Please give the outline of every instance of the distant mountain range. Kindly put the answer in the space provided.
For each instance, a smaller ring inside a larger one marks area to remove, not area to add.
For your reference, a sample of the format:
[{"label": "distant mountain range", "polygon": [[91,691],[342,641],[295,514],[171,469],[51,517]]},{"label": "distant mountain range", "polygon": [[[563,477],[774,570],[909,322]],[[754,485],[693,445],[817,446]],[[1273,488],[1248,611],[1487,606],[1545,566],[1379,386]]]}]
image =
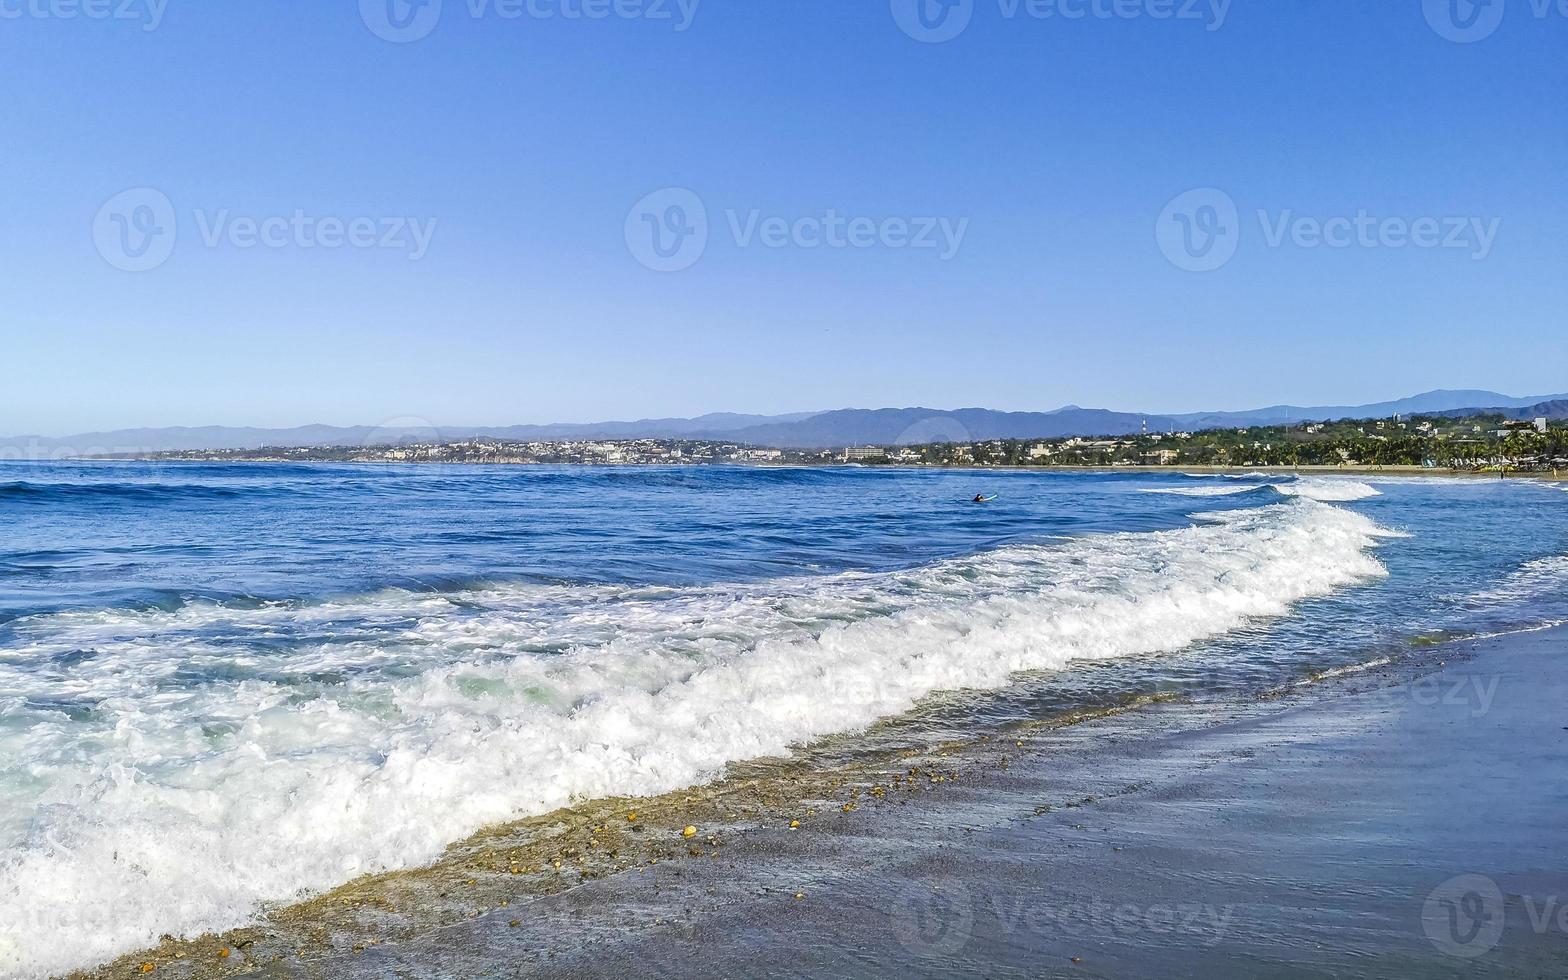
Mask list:
[{"label": "distant mountain range", "polygon": [[30,436],[0,438],[0,454],[27,458],[119,454],[183,450],[382,445],[418,442],[452,442],[478,437],[517,441],[596,439],[677,438],[734,442],[789,448],[818,448],[999,439],[1130,435],[1143,431],[1194,430],[1420,414],[1452,416],[1498,412],[1515,418],[1568,418],[1568,394],[1521,398],[1477,390],[1438,390],[1395,401],[1356,406],[1272,406],[1249,411],[1153,414],[1067,406],[1051,412],[1005,412],[976,408],[945,410],[922,408],[853,409],[771,416],[719,413],[690,418],[649,419],[626,422],[488,427],[430,426],[402,419],[382,426],[342,427],[315,425],[284,429],[215,427],[130,429],[54,438]]}]

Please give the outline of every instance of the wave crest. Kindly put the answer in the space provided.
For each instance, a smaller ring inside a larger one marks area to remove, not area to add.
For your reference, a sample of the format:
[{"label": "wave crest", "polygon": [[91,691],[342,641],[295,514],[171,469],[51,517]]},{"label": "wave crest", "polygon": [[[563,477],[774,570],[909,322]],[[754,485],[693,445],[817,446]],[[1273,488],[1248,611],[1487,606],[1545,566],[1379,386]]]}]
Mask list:
[{"label": "wave crest", "polygon": [[[1304,498],[1224,513],[1182,530],[1098,535],[1045,545],[1009,547],[896,573],[843,575],[720,588],[510,587],[440,595],[389,592],[341,603],[40,616],[17,625],[24,647],[0,657],[0,732],[16,765],[39,784],[30,805],[0,813],[8,854],[0,864],[0,973],[38,975],[68,971],[153,942],[161,935],[224,930],[251,921],[263,905],[331,887],[356,875],[419,865],[479,827],[563,807],[583,797],[657,794],[717,776],[728,762],[778,753],[828,733],[860,729],[939,690],[1001,688],[1019,671],[1059,668],[1073,660],[1163,654],[1224,633],[1254,618],[1287,615],[1293,604],[1387,574],[1372,553],[1382,531],[1367,517]],[[33,670],[52,658],[67,657],[69,670]]]}]

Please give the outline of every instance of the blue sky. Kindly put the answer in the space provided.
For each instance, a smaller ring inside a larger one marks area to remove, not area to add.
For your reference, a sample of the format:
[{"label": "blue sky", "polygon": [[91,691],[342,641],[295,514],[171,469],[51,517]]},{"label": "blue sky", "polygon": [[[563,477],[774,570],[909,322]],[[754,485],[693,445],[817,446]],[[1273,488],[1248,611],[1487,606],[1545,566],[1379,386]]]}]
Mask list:
[{"label": "blue sky", "polygon": [[[55,434],[132,425],[378,423],[394,418],[484,424],[903,405],[1048,409],[1067,403],[1159,411],[1372,401],[1435,387],[1488,387],[1523,395],[1568,389],[1568,194],[1568,16],[1513,0],[1468,27],[1469,0],[1384,1],[974,0],[949,12],[950,41],[910,37],[911,0],[665,0],[586,0],[604,18],[581,17],[585,0],[454,0],[408,13],[417,39],[388,30],[386,0],[250,4],[163,0],[0,0],[0,74],[7,92],[0,131],[0,258],[7,365],[0,391],[0,432]],[[705,247],[666,272],[637,234],[672,217],[705,222]]]}]

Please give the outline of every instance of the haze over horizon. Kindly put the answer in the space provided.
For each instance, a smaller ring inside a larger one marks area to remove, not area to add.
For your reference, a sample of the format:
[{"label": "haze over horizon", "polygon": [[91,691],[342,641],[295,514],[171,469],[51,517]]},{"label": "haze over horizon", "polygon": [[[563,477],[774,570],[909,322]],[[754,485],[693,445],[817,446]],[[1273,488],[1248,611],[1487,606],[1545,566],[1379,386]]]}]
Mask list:
[{"label": "haze over horizon", "polygon": [[103,432],[174,429],[241,429],[286,430],[317,427],[350,428],[358,427],[412,429],[427,427],[453,430],[516,427],[565,427],[724,417],[763,419],[805,418],[838,412],[923,409],[938,413],[968,411],[1045,414],[1077,410],[1099,411],[1165,417],[1247,414],[1284,406],[1311,409],[1384,405],[1449,394],[1500,395],[1499,399],[1454,397],[1436,400],[1448,408],[1519,407],[1539,401],[1564,397],[1562,393],[1515,394],[1490,388],[1433,388],[1406,395],[1383,396],[1356,402],[1332,403],[1325,400],[1281,401],[1261,405],[1213,407],[1173,410],[1157,406],[1063,403],[1047,407],[1003,408],[987,405],[852,405],[771,413],[719,409],[687,415],[644,413],[617,418],[605,417],[582,419],[516,419],[497,421],[445,420],[405,414],[385,419],[338,421],[313,420],[283,425],[261,425],[253,423],[195,422],[164,425],[122,424],[99,429],[64,432],[29,432],[0,430],[0,440],[33,437],[56,439]]},{"label": "haze over horizon", "polygon": [[1397,415],[1433,415],[1459,411],[1498,410],[1519,417],[1568,418],[1568,393],[1517,396],[1476,389],[1444,389],[1360,405],[1271,405],[1242,410],[1208,410],[1180,413],[1069,405],[1040,412],[1009,412],[976,407],[944,408],[929,406],[836,409],[775,415],[708,413],[694,417],[654,417],[575,423],[440,424],[406,415],[374,424],[340,426],[313,424],[290,427],[218,426],[134,427],[58,436],[0,433],[0,451],[12,458],[40,458],[40,453],[95,455],[180,450],[256,449],[265,446],[367,446],[411,442],[456,442],[478,437],[513,441],[684,439],[795,447],[1130,434],[1153,430],[1199,430]]}]

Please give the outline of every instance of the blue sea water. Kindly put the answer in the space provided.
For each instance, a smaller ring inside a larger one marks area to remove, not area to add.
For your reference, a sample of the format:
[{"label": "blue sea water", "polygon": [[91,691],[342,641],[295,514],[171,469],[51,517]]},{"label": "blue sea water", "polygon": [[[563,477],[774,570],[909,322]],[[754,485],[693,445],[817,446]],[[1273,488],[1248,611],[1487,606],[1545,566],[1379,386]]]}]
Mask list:
[{"label": "blue sea water", "polygon": [[159,937],[243,924],[264,908],[365,873],[421,863],[480,826],[596,796],[660,792],[714,777],[727,765],[896,719],[845,745],[932,738],[1155,690],[1242,697],[1308,674],[1396,656],[1427,634],[1505,631],[1568,619],[1568,499],[1561,486],[1531,481],[768,468],[575,468],[64,462],[0,464],[0,974],[32,975],[84,966]]}]

